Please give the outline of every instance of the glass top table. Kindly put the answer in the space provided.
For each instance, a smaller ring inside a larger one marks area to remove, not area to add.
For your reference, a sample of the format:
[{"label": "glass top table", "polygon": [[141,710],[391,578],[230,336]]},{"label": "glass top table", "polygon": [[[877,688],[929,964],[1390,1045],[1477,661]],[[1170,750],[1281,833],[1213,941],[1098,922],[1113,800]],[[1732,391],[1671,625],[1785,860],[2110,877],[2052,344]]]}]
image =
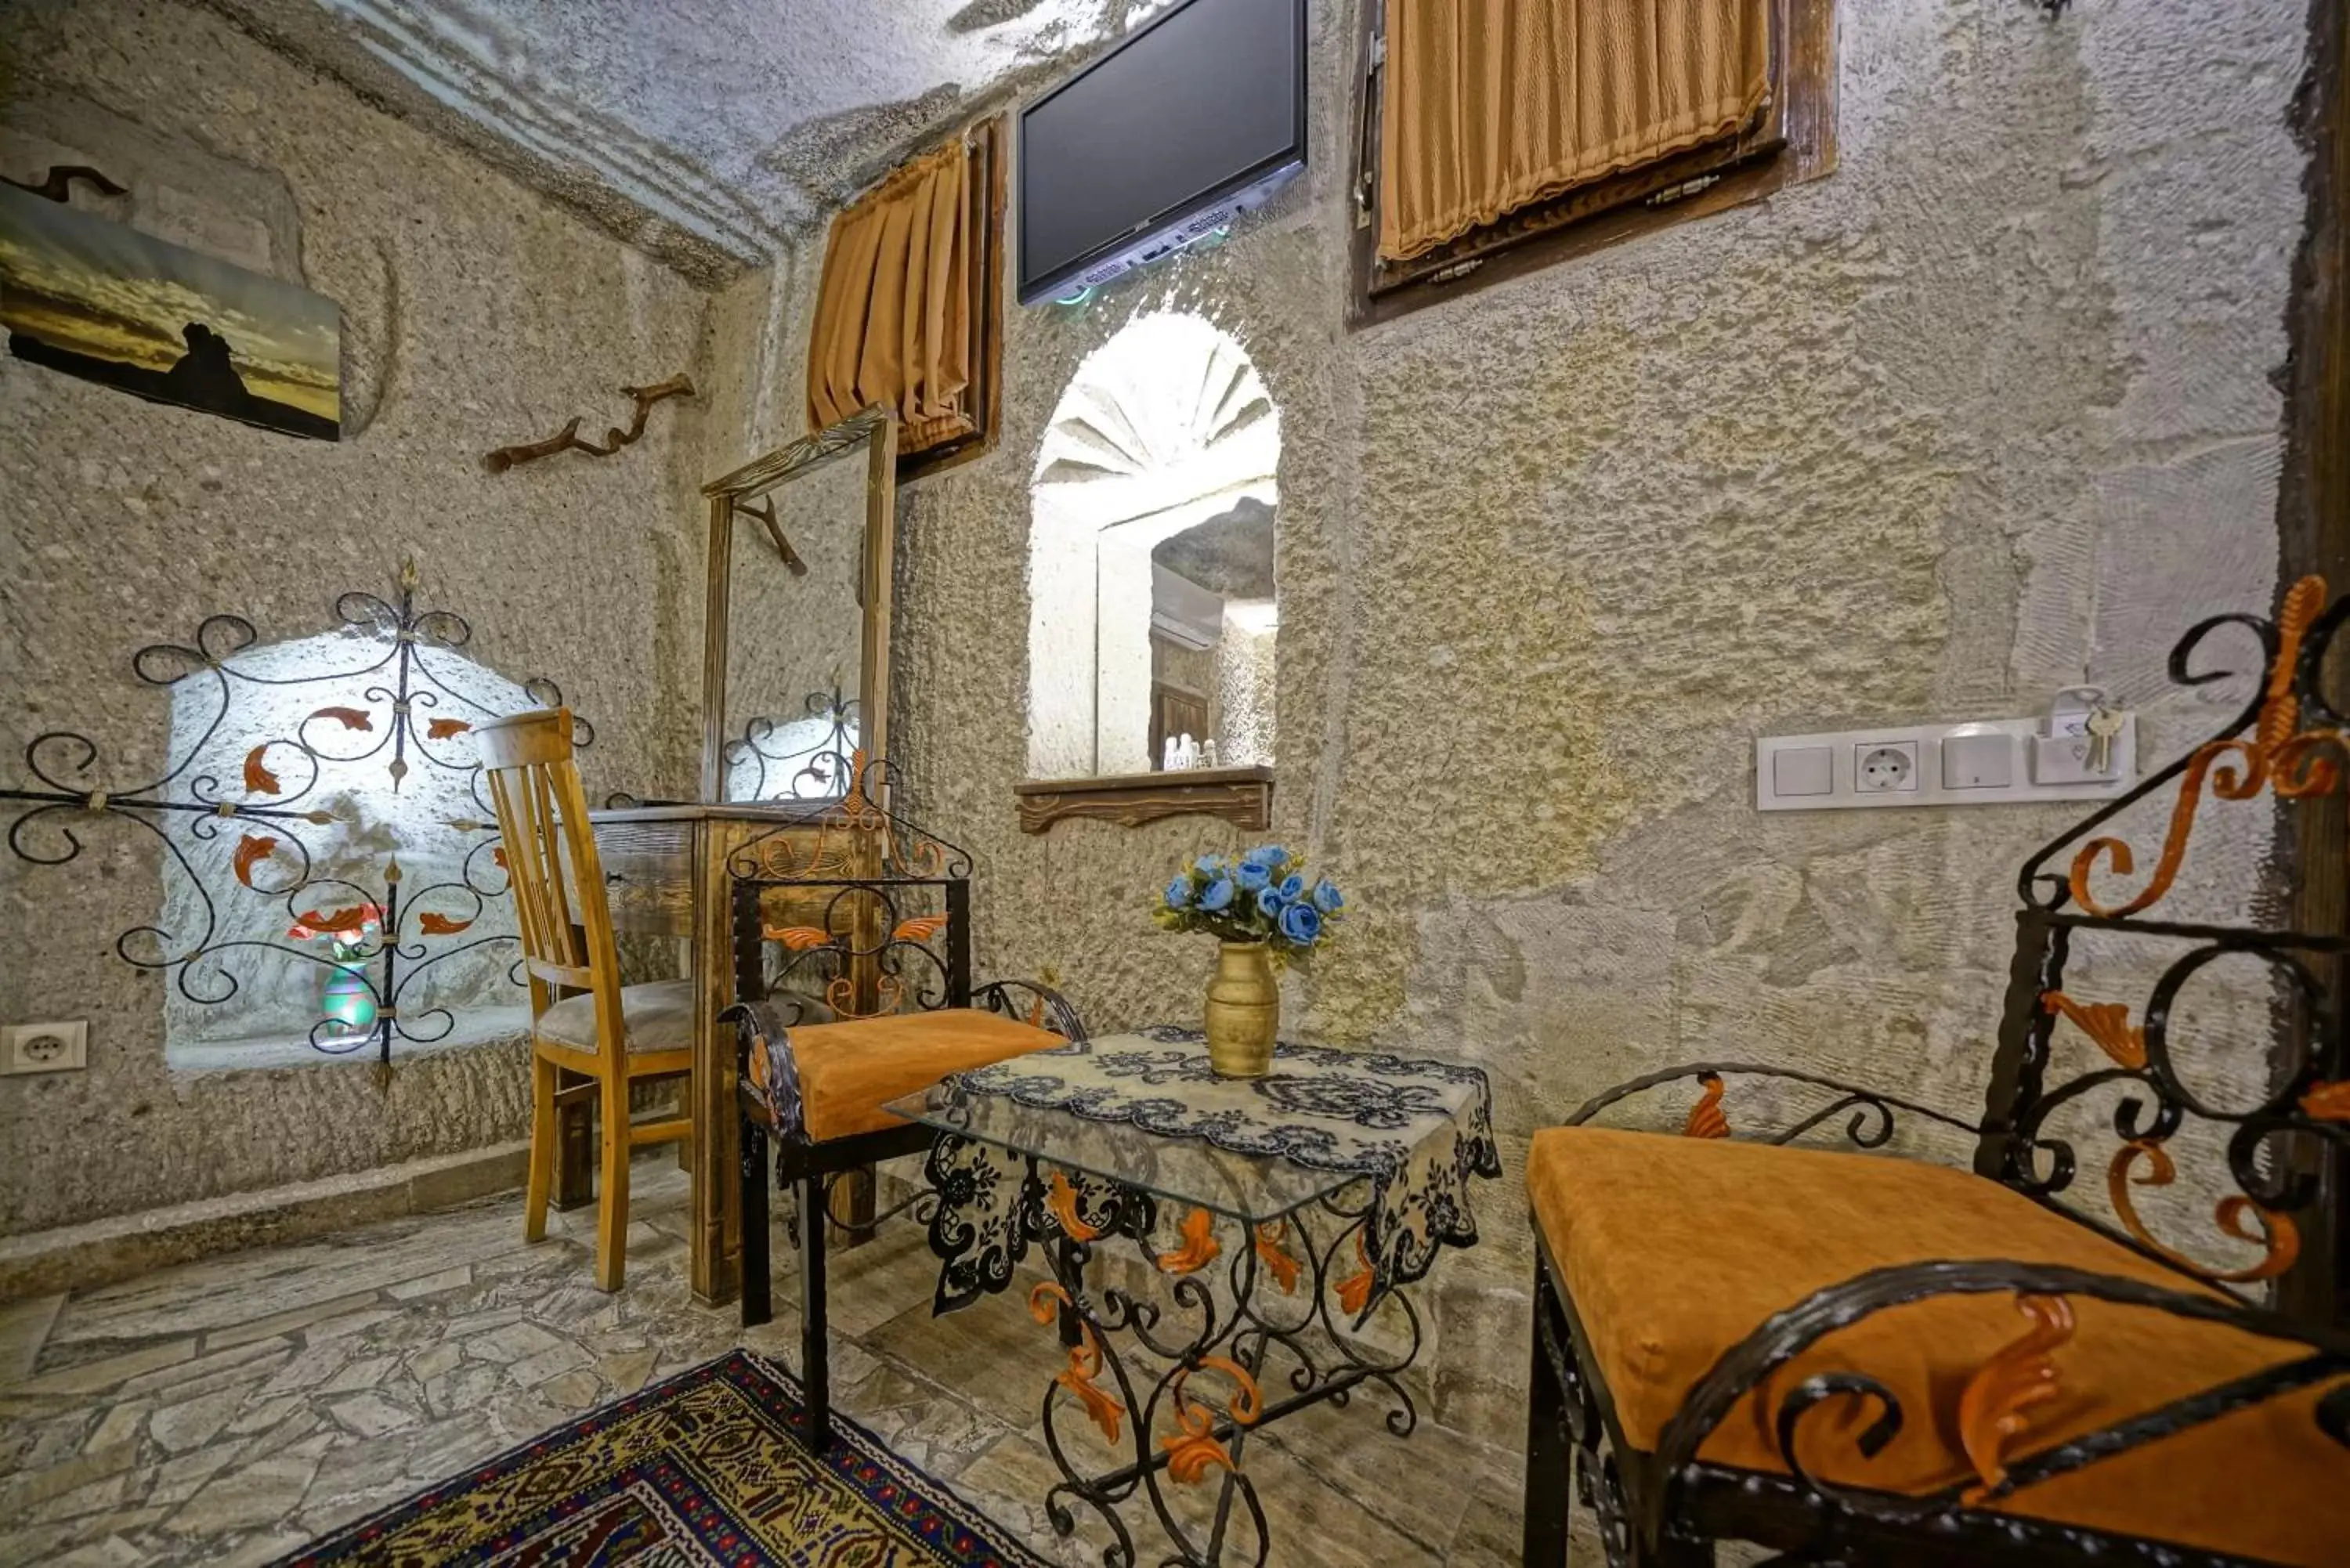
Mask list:
[{"label": "glass top table", "polygon": [[1094,1120],[1070,1109],[1024,1104],[1004,1094],[977,1091],[951,1079],[884,1107],[901,1118],[996,1147],[1250,1224],[1268,1223],[1367,1178],[1364,1172],[1305,1166],[1279,1155],[1242,1153],[1194,1137],[1153,1137],[1129,1122]]},{"label": "glass top table", "polygon": [[962,1074],[884,1106],[902,1119],[1246,1223],[1268,1224],[1362,1179],[1394,1174],[1422,1142],[1488,1116],[1486,1082],[1481,1069],[1432,1057],[1279,1045],[1271,1072],[1260,1078],[1223,1078],[1208,1066],[1204,1043],[1191,1032],[1163,1028],[1139,1033],[1106,1037]]},{"label": "glass top table", "polygon": [[[1044,1438],[1061,1477],[1046,1499],[1055,1532],[1070,1535],[1081,1503],[1110,1534],[1109,1562],[1141,1563],[1135,1525],[1154,1519],[1172,1552],[1148,1559],[1198,1568],[1272,1561],[1271,1535],[1247,1459],[1254,1432],[1357,1389],[1385,1394],[1389,1434],[1409,1436],[1418,1414],[1403,1376],[1419,1352],[1423,1329],[1409,1292],[1445,1250],[1476,1243],[1470,1185],[1500,1174],[1486,1076],[1478,1068],[1421,1056],[1280,1044],[1264,1076],[1230,1079],[1214,1074],[1198,1033],[1161,1028],[1072,1044],[961,1074],[888,1108],[938,1133],[923,1171],[935,1200],[931,1238],[941,1259],[939,1311],[1017,1286],[1039,1324],[1055,1326],[1066,1363],[1044,1396]],[[1047,1277],[1018,1269],[1035,1242]]]}]

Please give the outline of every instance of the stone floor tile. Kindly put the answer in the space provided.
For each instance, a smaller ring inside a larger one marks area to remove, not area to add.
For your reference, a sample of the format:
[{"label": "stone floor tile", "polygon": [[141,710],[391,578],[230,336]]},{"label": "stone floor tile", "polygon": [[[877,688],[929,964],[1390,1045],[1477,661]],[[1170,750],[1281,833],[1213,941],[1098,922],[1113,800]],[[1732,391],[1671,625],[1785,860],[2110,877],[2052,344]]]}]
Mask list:
[{"label": "stone floor tile", "polygon": [[55,1320],[67,1298],[61,1293],[0,1304],[0,1387],[22,1382],[32,1375]]},{"label": "stone floor tile", "polygon": [[203,1447],[217,1436],[244,1402],[244,1390],[234,1387],[209,1393],[183,1403],[165,1405],[156,1410],[148,1422],[148,1433],[166,1452],[176,1455]]},{"label": "stone floor tile", "polygon": [[[639,1170],[635,1215],[643,1230],[624,1292],[594,1290],[588,1214],[543,1244],[523,1243],[516,1198],[166,1272],[58,1306],[34,1386],[0,1387],[0,1465],[30,1473],[0,1478],[0,1520],[26,1525],[0,1542],[1,1562],[258,1562],[738,1344],[792,1369],[800,1359],[793,1257],[777,1237],[775,1321],[746,1332],[733,1313],[691,1303],[677,1243],[687,1231],[686,1187],[674,1169],[650,1161]],[[835,1251],[830,1308],[836,1407],[1059,1563],[1095,1568],[1110,1536],[1082,1506],[1071,1541],[1055,1536],[1044,1501],[1058,1475],[1038,1438],[1038,1409],[1066,1353],[1024,1310],[1024,1286],[942,1319],[930,1314],[936,1264],[918,1227],[899,1223],[871,1245]],[[1281,1568],[1419,1567],[1452,1553],[1464,1566],[1507,1562],[1516,1500],[1495,1453],[1430,1424],[1406,1442],[1385,1434],[1382,1400],[1367,1397],[1350,1412],[1317,1412],[1256,1443],[1245,1456],[1274,1527]],[[1073,1410],[1061,1427],[1069,1452],[1104,1469],[1122,1461]],[[1165,1554],[1145,1504],[1128,1506],[1143,1562]],[[1216,1495],[1212,1486],[1169,1489],[1184,1518],[1204,1519]],[[1472,1489],[1459,1483],[1464,1461],[1482,1478]],[[32,1523],[43,1507],[74,1517]]]},{"label": "stone floor tile", "polygon": [[198,1343],[193,1337],[173,1340],[40,1374],[16,1386],[13,1392],[18,1395],[95,1395],[112,1389],[139,1375],[193,1359]]},{"label": "stone floor tile", "polygon": [[404,1302],[452,1291],[473,1283],[473,1265],[462,1264],[453,1268],[442,1270],[387,1287],[383,1293],[391,1300]]},{"label": "stone floor tile", "polygon": [[335,1401],[327,1407],[333,1418],[348,1431],[362,1438],[376,1438],[413,1427],[420,1420],[416,1413],[370,1392]]},{"label": "stone floor tile", "polygon": [[287,1517],[302,1501],[333,1438],[321,1434],[278,1454],[244,1465],[214,1480],[163,1521],[163,1528],[181,1537],[220,1537],[234,1532],[272,1526]]},{"label": "stone floor tile", "polygon": [[226,1325],[206,1332],[203,1347],[207,1354],[255,1340],[281,1335],[327,1319],[352,1313],[373,1305],[378,1298],[373,1292],[338,1297],[326,1302],[265,1315],[249,1322]]}]

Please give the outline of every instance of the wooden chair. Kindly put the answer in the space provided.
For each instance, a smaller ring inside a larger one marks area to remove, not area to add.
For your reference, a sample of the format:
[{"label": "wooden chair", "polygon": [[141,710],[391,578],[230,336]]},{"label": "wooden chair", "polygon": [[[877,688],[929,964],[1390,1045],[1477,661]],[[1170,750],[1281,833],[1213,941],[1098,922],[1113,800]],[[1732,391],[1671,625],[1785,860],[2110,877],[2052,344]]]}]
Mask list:
[{"label": "wooden chair", "polygon": [[[2018,877],[2024,904],[1984,1115],[1978,1122],[1814,1074],[1742,1063],[1700,1063],[1649,1074],[1602,1095],[1533,1140],[1527,1172],[1538,1246],[1523,1555],[1528,1568],[1557,1568],[1566,1556],[1569,1463],[1614,1564],[1711,1564],[1717,1540],[1761,1542],[1783,1563],[2350,1563],[2350,1334],[2344,1333],[2343,1178],[2350,1173],[2350,1044],[2345,1044],[2345,936],[2213,923],[2192,911],[2145,914],[2171,893],[2204,797],[2306,806],[2350,776],[2350,741],[2318,681],[2334,630],[2350,614],[2311,578],[2294,587],[2277,623],[2229,616],[2198,625],[2172,653],[2174,680],[2216,681],[2198,647],[2223,625],[2257,635],[2268,654],[2262,689],[2227,729],[2037,852]],[[2247,992],[2236,1015],[2272,1022],[2264,1086],[2221,1085],[2208,1044],[2220,961],[2273,987]],[[1823,1126],[1871,1150],[1889,1141],[1898,1122],[1971,1137],[1974,1169],[1782,1144]],[[1610,1107],[1678,1082],[1700,1090],[1679,1137],[1589,1125]],[[2111,824],[2127,806],[2177,785],[2161,856],[2135,857]],[[1757,1141],[1731,1084],[1754,1080],[1773,1098],[1825,1105]],[[2174,1232],[2198,1219],[2233,1239],[2234,1262],[2205,1262]],[[2094,1149],[2103,1205],[2078,1203],[2076,1143]],[[2172,1185],[2192,1160],[2193,1208],[2142,1193]],[[2139,1014],[2109,992],[2152,981]]]},{"label": "wooden chair", "polygon": [[622,986],[600,859],[574,757],[572,713],[561,708],[526,712],[481,725],[473,732],[501,834],[516,909],[532,1008],[532,1124],[525,1224],[527,1241],[542,1241],[559,1148],[556,1117],[559,1070],[591,1079],[598,1106],[600,1149],[595,1279],[600,1290],[618,1291],[624,1278],[630,1152],[639,1146],[688,1140],[691,1123],[683,1117],[638,1124],[630,1122],[630,1087],[639,1082],[690,1074],[692,1065],[693,996],[688,980]]},{"label": "wooden chair", "polygon": [[[859,761],[848,800],[832,815],[814,850],[785,836],[746,848],[732,863],[738,1002],[724,1014],[737,1023],[743,1325],[770,1321],[769,1182],[794,1193],[802,1308],[803,1434],[812,1452],[831,1441],[826,1268],[827,1231],[868,1235],[883,1220],[909,1209],[926,1220],[924,1192],[870,1220],[846,1222],[836,1216],[832,1189],[842,1176],[929,1148],[937,1135],[883,1108],[950,1075],[1084,1037],[1083,1026],[1066,1001],[1046,986],[1019,981],[972,984],[969,857],[880,810],[866,792],[880,793]],[[775,924],[777,909],[805,923]]]}]

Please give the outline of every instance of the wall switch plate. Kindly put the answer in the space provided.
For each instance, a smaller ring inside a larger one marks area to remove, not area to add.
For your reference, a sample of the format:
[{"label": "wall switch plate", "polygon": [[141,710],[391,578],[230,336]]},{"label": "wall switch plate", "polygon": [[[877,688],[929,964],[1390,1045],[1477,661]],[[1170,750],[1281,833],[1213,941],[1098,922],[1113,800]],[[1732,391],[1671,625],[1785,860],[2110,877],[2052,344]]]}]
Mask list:
[{"label": "wall switch plate", "polygon": [[1970,732],[1960,732],[1945,737],[1940,745],[1942,785],[1947,789],[2005,788],[2014,784],[2016,737],[1998,730]]},{"label": "wall switch plate", "polygon": [[87,1065],[87,1021],[67,1023],[36,1023],[0,1026],[0,1075],[18,1075],[85,1069]]},{"label": "wall switch plate", "polygon": [[1828,747],[1786,747],[1777,752],[1773,761],[1773,783],[1776,795],[1783,797],[1826,795],[1834,791],[1834,752]]},{"label": "wall switch plate", "polygon": [[[1846,732],[1762,738],[1756,742],[1755,806],[1763,811],[1968,805],[2113,799],[2137,782],[2136,715],[2125,714],[2122,729],[2111,738],[2109,775],[2043,783],[2027,763],[2036,760],[2035,744],[2047,739],[2046,717],[1882,727]],[[1827,769],[1826,788],[1819,788],[1819,766],[1824,753]]]}]

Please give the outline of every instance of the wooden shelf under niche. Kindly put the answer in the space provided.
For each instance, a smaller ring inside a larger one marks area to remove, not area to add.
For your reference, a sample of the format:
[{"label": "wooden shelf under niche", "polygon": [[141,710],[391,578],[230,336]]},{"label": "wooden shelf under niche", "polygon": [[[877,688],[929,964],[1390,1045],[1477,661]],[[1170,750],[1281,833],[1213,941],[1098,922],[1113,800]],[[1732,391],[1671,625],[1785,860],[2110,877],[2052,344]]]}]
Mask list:
[{"label": "wooden shelf under niche", "polygon": [[1031,835],[1043,834],[1059,821],[1084,818],[1109,821],[1128,828],[1166,817],[1198,815],[1219,817],[1250,832],[1270,830],[1274,770],[1268,765],[1247,766],[1057,780],[1032,780],[1014,785],[1021,830]]}]

